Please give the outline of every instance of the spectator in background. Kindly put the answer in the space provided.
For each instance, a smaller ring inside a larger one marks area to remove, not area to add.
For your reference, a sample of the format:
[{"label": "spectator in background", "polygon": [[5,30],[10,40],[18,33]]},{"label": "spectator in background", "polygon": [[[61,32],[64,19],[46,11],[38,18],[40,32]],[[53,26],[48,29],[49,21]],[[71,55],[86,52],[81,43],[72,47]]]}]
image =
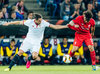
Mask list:
[{"label": "spectator in background", "polygon": [[11,59],[9,60],[12,60],[14,56],[18,53],[18,47],[15,46],[15,40],[13,38],[10,43],[6,48],[6,52],[7,56]]},{"label": "spectator in background", "polygon": [[100,47],[98,46],[98,42],[96,41],[94,41],[94,47],[96,54],[96,63],[99,63],[100,61]]},{"label": "spectator in background", "polygon": [[0,8],[1,10],[3,6],[6,7],[8,7],[9,1],[10,0],[0,0]]},{"label": "spectator in background", "polygon": [[87,9],[87,10],[91,11],[93,14],[93,19],[96,19],[96,13],[97,13],[95,9],[93,9],[93,5],[91,1],[89,4],[88,2]]},{"label": "spectator in background", "polygon": [[13,6],[11,11],[14,12],[16,12],[16,17],[20,19],[21,20],[25,19],[24,18],[22,14],[19,13],[21,12],[19,12],[17,7],[15,6]]},{"label": "spectator in background", "polygon": [[49,39],[47,38],[45,38],[43,44],[41,44],[41,48],[40,49],[39,54],[41,58],[41,64],[43,65],[44,64],[44,60],[49,60],[50,64],[51,64],[55,63],[52,61],[54,60],[52,56],[53,55],[52,46],[49,42]]},{"label": "spectator in background", "polygon": [[74,13],[72,14],[72,18],[76,18],[77,16],[82,15],[82,11],[80,9],[80,5],[77,1],[74,5]]},{"label": "spectator in background", "polygon": [[96,0],[95,5],[95,10],[97,10],[97,12],[100,11],[100,0]]},{"label": "spectator in background", "polygon": [[3,7],[2,10],[4,18],[4,19],[8,19],[9,17],[9,13],[8,15],[7,8],[5,7]]},{"label": "spectator in background", "polygon": [[92,0],[83,0],[83,1],[85,4],[86,10],[87,8],[88,3]]},{"label": "spectator in background", "polygon": [[12,11],[11,14],[10,19],[20,19],[16,17],[16,12]]},{"label": "spectator in background", "polygon": [[57,51],[57,44],[61,42],[60,41],[56,36],[52,36],[50,42],[50,44],[52,44],[53,53],[56,57]]},{"label": "spectator in background", "polygon": [[25,11],[27,14],[28,11],[24,4],[24,0],[21,0],[16,3],[16,7],[17,7],[20,14],[24,15]]},{"label": "spectator in background", "polygon": [[63,42],[62,42],[57,45],[57,53],[58,57],[57,55],[58,59],[58,63],[63,64],[64,63],[63,60],[63,56],[69,53],[68,52],[68,51],[70,47],[70,43],[69,45],[68,40],[67,38],[63,38]]},{"label": "spectator in background", "polygon": [[49,14],[53,17],[54,17],[57,9],[57,4],[53,2],[55,1],[53,0],[47,0],[45,7],[45,11],[47,11],[47,7],[49,6]]},{"label": "spectator in background", "polygon": [[0,12],[0,19],[3,19],[3,13],[1,9]]},{"label": "spectator in background", "polygon": [[33,19],[33,15],[34,15],[33,11],[29,11],[27,14],[28,18],[26,19]]},{"label": "spectator in background", "polygon": [[96,19],[96,25],[100,25],[100,11],[98,11]]},{"label": "spectator in background", "polygon": [[61,4],[60,10],[61,8],[60,13],[60,17],[64,19],[63,20],[69,21],[72,17],[71,17],[74,11],[73,8],[74,10],[73,4],[69,1],[71,0],[64,0]]},{"label": "spectator in background", "polygon": [[83,0],[77,0],[77,1],[80,5],[80,10],[82,11],[86,10],[85,6],[85,2],[84,4]]}]

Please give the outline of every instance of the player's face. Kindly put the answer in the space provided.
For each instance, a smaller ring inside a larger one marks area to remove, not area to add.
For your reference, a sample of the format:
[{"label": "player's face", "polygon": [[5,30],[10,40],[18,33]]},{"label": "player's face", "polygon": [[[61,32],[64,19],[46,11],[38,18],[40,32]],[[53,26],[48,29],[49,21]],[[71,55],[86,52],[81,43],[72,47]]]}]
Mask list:
[{"label": "player's face", "polygon": [[83,13],[84,18],[84,22],[87,23],[87,21],[85,15]]},{"label": "player's face", "polygon": [[42,18],[40,18],[37,20],[37,24],[40,24],[42,20]]},{"label": "player's face", "polygon": [[67,44],[67,38],[64,38],[63,41],[64,44]]},{"label": "player's face", "polygon": [[15,42],[13,40],[10,44],[11,46],[15,46]]},{"label": "player's face", "polygon": [[47,45],[49,43],[49,39],[45,39],[44,43]]},{"label": "player's face", "polygon": [[30,13],[28,16],[29,19],[32,19],[33,17],[33,13]]}]

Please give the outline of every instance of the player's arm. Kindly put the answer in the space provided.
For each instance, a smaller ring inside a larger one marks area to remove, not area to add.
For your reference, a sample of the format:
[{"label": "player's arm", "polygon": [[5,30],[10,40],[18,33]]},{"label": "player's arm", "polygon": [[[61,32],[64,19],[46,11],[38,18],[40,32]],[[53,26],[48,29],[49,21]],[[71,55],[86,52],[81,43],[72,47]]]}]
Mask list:
[{"label": "player's arm", "polygon": [[13,21],[15,22],[10,22],[3,24],[4,26],[13,25],[11,24],[18,25],[20,24],[23,25],[23,21]]},{"label": "player's arm", "polygon": [[95,26],[91,27],[91,35],[94,36],[95,28]]},{"label": "player's arm", "polygon": [[50,24],[49,27],[55,29],[61,29],[68,28],[68,26],[66,25],[61,26],[63,25],[56,25]]}]

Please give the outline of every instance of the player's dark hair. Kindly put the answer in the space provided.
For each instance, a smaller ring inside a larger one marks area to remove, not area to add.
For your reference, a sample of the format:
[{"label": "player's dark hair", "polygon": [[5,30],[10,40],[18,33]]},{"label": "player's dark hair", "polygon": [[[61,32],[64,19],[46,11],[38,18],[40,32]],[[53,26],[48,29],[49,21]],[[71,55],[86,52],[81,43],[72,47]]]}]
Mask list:
[{"label": "player's dark hair", "polygon": [[28,11],[27,15],[30,15],[28,14],[33,13],[33,11]]},{"label": "player's dark hair", "polygon": [[39,18],[42,18],[42,15],[38,14],[35,13],[34,16],[34,17],[37,21]]},{"label": "player's dark hair", "polygon": [[12,39],[11,42],[15,42],[15,39]]},{"label": "player's dark hair", "polygon": [[88,21],[89,23],[90,19],[94,16],[93,15],[91,11],[85,11],[83,14],[85,15],[87,23]]}]

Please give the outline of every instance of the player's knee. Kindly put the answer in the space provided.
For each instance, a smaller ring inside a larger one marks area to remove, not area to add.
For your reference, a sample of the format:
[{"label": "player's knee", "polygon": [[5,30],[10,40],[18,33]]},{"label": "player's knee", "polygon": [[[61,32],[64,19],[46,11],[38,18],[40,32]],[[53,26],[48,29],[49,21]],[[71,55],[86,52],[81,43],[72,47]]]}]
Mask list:
[{"label": "player's knee", "polygon": [[35,52],[33,53],[32,54],[33,59],[36,59],[38,57],[38,53]]},{"label": "player's knee", "polygon": [[93,51],[94,51],[94,49],[92,45],[89,45],[88,47],[90,52]]},{"label": "player's knee", "polygon": [[75,46],[74,45],[72,50],[73,52],[77,51],[79,47]]},{"label": "player's knee", "polygon": [[23,50],[19,50],[18,55],[20,56],[25,52]]}]

